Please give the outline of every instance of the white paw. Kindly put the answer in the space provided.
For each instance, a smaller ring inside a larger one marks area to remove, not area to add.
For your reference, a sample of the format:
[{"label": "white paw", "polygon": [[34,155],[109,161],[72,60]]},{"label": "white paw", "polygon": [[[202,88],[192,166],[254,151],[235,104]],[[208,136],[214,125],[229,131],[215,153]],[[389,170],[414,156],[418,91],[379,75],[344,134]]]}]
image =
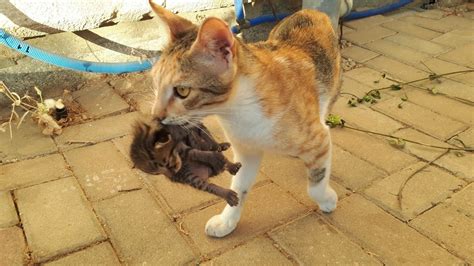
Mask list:
[{"label": "white paw", "polygon": [[338,197],[336,193],[333,189],[329,187],[326,192],[325,199],[321,201],[318,202],[319,207],[321,211],[325,213],[329,213],[333,211],[337,207]]},{"label": "white paw", "polygon": [[220,215],[216,215],[209,219],[207,223],[206,222],[205,230],[206,234],[212,237],[223,237],[229,234],[235,229],[237,225],[237,221],[230,221],[223,218],[221,214]]}]

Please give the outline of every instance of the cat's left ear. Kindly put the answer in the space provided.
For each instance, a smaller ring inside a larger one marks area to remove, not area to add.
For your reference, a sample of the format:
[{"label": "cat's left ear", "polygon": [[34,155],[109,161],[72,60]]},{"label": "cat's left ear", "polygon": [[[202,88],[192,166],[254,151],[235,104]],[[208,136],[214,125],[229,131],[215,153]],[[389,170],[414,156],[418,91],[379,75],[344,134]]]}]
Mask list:
[{"label": "cat's left ear", "polygon": [[209,69],[213,71],[217,74],[220,74],[229,69],[232,64],[233,56],[235,53],[235,39],[228,25],[221,19],[210,17],[203,22],[199,30],[197,38],[192,47],[192,53],[196,55],[202,63],[209,67]]}]

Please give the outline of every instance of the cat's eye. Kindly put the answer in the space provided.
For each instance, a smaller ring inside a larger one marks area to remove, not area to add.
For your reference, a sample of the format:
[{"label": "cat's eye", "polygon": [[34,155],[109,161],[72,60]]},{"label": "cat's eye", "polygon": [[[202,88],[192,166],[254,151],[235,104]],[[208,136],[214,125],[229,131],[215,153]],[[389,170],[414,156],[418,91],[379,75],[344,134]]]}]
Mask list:
[{"label": "cat's eye", "polygon": [[180,97],[178,98],[184,99],[189,96],[191,90],[192,89],[188,87],[184,87],[178,86],[173,88],[175,96]]}]

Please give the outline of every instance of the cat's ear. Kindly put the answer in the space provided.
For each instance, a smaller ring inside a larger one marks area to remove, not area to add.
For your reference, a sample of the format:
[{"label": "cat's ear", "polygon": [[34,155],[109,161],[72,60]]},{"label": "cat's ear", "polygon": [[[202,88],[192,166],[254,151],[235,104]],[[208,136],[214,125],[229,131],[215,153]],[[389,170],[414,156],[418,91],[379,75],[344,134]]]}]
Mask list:
[{"label": "cat's ear", "polygon": [[196,55],[198,59],[212,70],[219,74],[229,69],[232,64],[233,56],[235,52],[235,39],[228,25],[221,19],[210,17],[203,22],[199,30],[197,38],[192,47],[192,53]]},{"label": "cat's ear", "polygon": [[190,30],[197,27],[193,23],[179,16],[164,8],[155,2],[155,0],[149,0],[150,7],[154,12],[161,20],[167,24],[170,32],[171,40],[175,40]]}]

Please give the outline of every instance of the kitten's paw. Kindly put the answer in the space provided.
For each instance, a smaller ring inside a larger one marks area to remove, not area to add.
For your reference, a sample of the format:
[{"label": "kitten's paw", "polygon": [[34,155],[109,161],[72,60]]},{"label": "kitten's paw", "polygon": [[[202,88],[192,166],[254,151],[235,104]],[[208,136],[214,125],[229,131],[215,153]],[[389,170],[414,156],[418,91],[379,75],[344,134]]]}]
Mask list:
[{"label": "kitten's paw", "polygon": [[239,201],[238,195],[235,191],[231,190],[230,189],[227,193],[226,198],[227,203],[231,206],[237,206]]},{"label": "kitten's paw", "polygon": [[237,173],[240,169],[242,165],[242,164],[238,162],[239,163],[229,163],[227,169],[230,174],[234,175],[238,174]]},{"label": "kitten's paw", "polygon": [[223,219],[223,216],[221,214],[213,216],[211,219],[209,219],[205,227],[205,232],[208,236],[215,237],[223,237],[229,234],[235,229],[237,225],[237,221]]},{"label": "kitten's paw", "polygon": [[218,146],[218,151],[224,151],[230,148],[231,144],[227,142],[223,142],[225,143],[219,143]]},{"label": "kitten's paw", "polygon": [[333,189],[329,187],[326,192],[326,196],[325,199],[319,202],[318,203],[320,210],[325,213],[329,213],[336,209],[338,200],[338,197],[336,193]]}]

